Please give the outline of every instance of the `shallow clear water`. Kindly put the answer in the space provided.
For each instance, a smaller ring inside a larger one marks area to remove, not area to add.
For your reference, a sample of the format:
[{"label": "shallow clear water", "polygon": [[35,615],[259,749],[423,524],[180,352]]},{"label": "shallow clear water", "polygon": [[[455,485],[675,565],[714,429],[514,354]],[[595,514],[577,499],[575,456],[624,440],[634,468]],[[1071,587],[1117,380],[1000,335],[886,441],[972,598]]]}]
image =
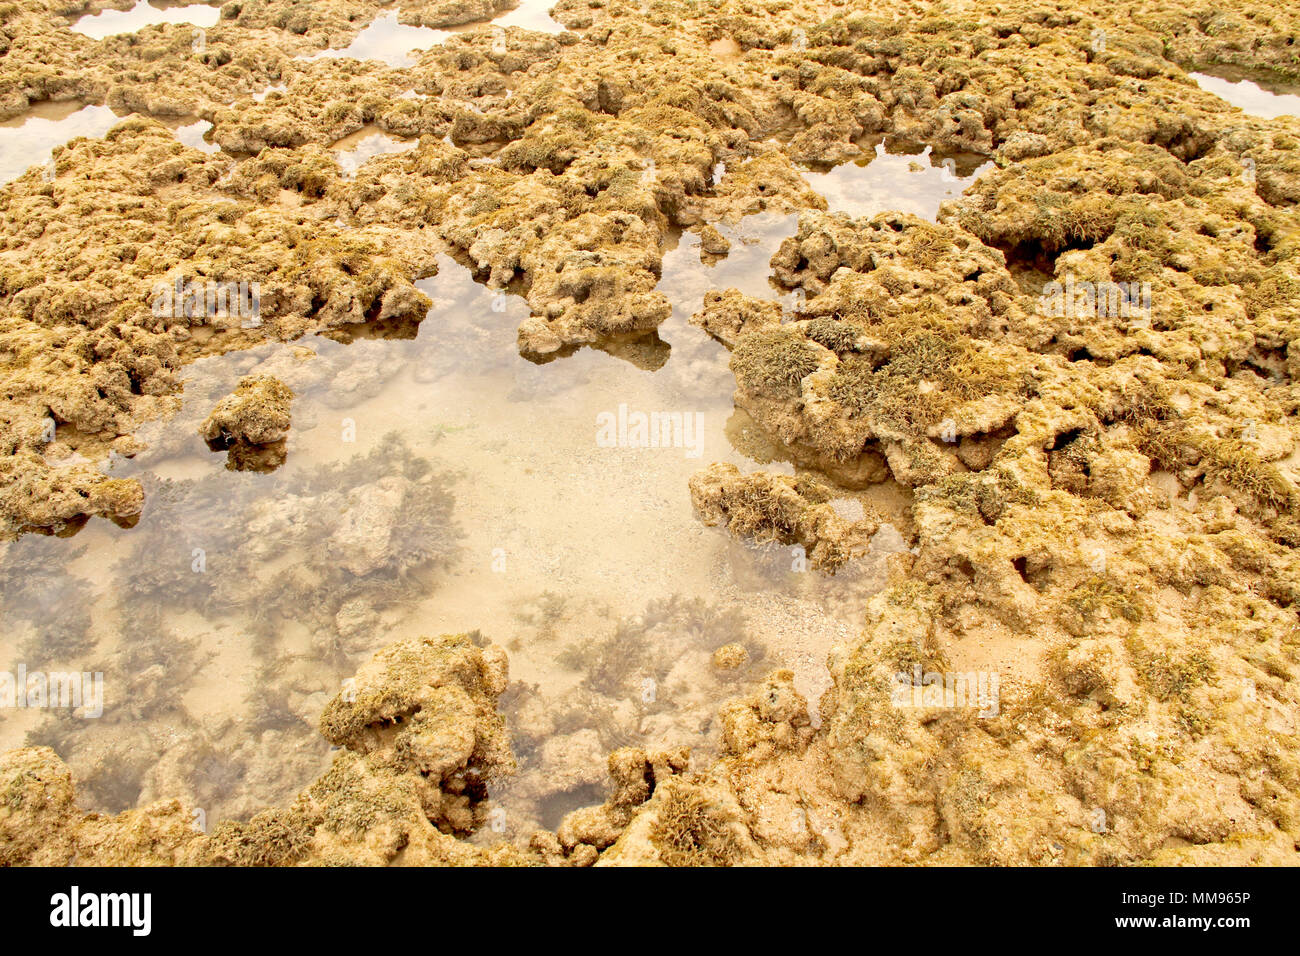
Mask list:
[{"label": "shallow clear water", "polygon": [[887,210],[896,210],[934,221],[943,202],[957,198],[979,175],[994,166],[989,160],[971,169],[967,157],[936,157],[929,146],[917,154],[890,153],[883,142],[877,142],[872,155],[836,166],[826,171],[805,170],[802,174],[809,185],[826,199],[830,212],[842,212],[854,217],[868,217]]},{"label": "shallow clear water", "polygon": [[179,141],[186,145],[206,153],[213,154],[220,152],[221,147],[205,138],[207,134],[214,126],[211,122],[204,120],[198,120],[194,122],[176,126],[173,131]]},{"label": "shallow clear water", "polygon": [[99,40],[114,35],[136,32],[148,26],[166,23],[183,23],[208,28],[218,22],[220,15],[219,7],[201,3],[181,4],[161,3],[156,0],[141,0],[128,11],[105,10],[93,15],[83,16],[69,28],[73,31]]},{"label": "shallow clear water", "polygon": [[[502,700],[522,772],[492,794],[507,813],[506,839],[558,821],[564,811],[600,799],[608,751],[625,744],[691,745],[702,758],[717,747],[716,707],[777,666],[790,666],[813,704],[830,682],[824,663],[831,646],[854,637],[866,598],[882,584],[884,553],[869,555],[832,577],[797,571],[789,548],[746,544],[694,518],[686,484],[691,474],[717,460],[751,469],[775,456],[734,407],[727,351],[686,321],[711,286],[779,297],[768,281],[768,260],[796,219],[757,217],[723,229],[734,251],[712,267],[702,262],[689,234],[665,256],[661,286],[674,300],[673,315],[656,337],[537,365],[518,356],[515,330],[528,311],[520,299],[490,292],[445,255],[438,276],[419,282],[435,305],[420,325],[355,329],[348,344],[318,336],[200,361],[187,367],[182,409],[174,419],[141,428],[148,450],[108,466],[114,474],[139,477],[146,489],[145,513],[131,530],[96,520],[70,539],[30,536],[0,548],[0,659],[44,670],[103,671],[107,704],[101,719],[82,719],[60,711],[8,711],[0,720],[0,748],[48,742],[73,766],[88,806],[113,810],[174,794],[204,807],[209,823],[287,801],[327,765],[331,754],[314,727],[322,707],[366,658],[396,638],[476,629],[510,653],[512,685]],[[209,451],[195,430],[215,402],[250,372],[276,374],[297,392],[283,464],[268,473],[228,469],[226,453]],[[597,417],[620,410],[701,415],[698,446],[610,449],[597,443]],[[734,674],[715,671],[711,654],[727,642],[744,644],[752,662]]]},{"label": "shallow clear water", "polygon": [[1276,91],[1268,89],[1256,82],[1243,76],[1225,71],[1223,77],[1201,73],[1189,74],[1201,88],[1213,93],[1244,112],[1264,118],[1274,118],[1284,115],[1300,116],[1300,96],[1293,92]]},{"label": "shallow clear water", "polygon": [[354,176],[361,166],[370,159],[380,156],[407,151],[418,145],[418,139],[396,137],[372,125],[368,125],[332,144],[330,148],[335,154],[336,160],[345,176]]},{"label": "shallow clear water", "polygon": [[556,34],[564,31],[565,27],[551,17],[548,11],[554,4],[554,0],[521,0],[520,4],[514,9],[491,20],[492,26],[505,27],[515,26],[538,32]]},{"label": "shallow clear water", "polygon": [[414,65],[417,58],[412,55],[412,51],[424,51],[443,42],[452,35],[452,31],[419,26],[410,26],[398,22],[398,14],[392,11],[377,18],[360,31],[347,47],[322,51],[309,59],[340,58],[368,59],[380,61],[394,67],[408,67]]}]

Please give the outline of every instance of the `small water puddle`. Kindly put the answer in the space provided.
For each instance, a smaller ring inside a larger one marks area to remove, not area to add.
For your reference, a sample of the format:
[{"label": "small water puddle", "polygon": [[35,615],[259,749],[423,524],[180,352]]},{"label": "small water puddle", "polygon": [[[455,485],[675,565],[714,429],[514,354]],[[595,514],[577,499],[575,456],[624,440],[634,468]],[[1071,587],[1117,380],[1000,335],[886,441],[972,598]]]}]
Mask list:
[{"label": "small water puddle", "polygon": [[213,124],[205,120],[199,120],[189,123],[183,123],[172,128],[174,133],[179,142],[208,154],[214,154],[221,151],[221,146],[207,139],[207,135],[213,128]]},{"label": "small water puddle", "polygon": [[74,32],[99,40],[114,35],[136,32],[148,26],[167,23],[183,23],[201,27],[215,26],[221,16],[219,7],[201,3],[175,3],[156,0],[141,0],[129,10],[104,10],[96,14],[84,16],[69,27]]},{"label": "small water puddle", "polygon": [[367,125],[361,129],[339,140],[330,146],[345,177],[353,177],[363,164],[374,157],[407,151],[419,145],[417,139],[396,137],[373,125]]},{"label": "small water puddle", "polygon": [[533,31],[551,34],[556,34],[566,31],[564,25],[553,19],[548,11],[554,4],[554,0],[522,0],[517,7],[491,20],[493,26],[502,28],[514,26]]},{"label": "small water puddle", "polygon": [[0,123],[0,185],[16,179],[29,168],[47,163],[54,148],[80,136],[101,137],[121,120],[109,107],[83,104],[73,101],[55,103],[46,101],[37,105],[20,116]]},{"label": "small water puddle", "polygon": [[339,49],[328,49],[305,59],[353,58],[360,60],[376,60],[398,68],[413,67],[417,58],[411,53],[427,50],[446,41],[453,33],[449,30],[399,24],[397,12],[390,12],[376,19],[362,29],[347,47]]},{"label": "small water puddle", "polygon": [[842,212],[854,217],[868,217],[887,210],[908,213],[934,222],[942,202],[957,198],[980,174],[994,167],[992,162],[969,156],[936,157],[928,146],[917,153],[890,152],[883,141],[876,143],[873,156],[841,164],[825,171],[804,170],[803,176],[812,188],[825,198],[831,212]]},{"label": "small water puddle", "polygon": [[1257,76],[1251,78],[1243,71],[1219,69],[1220,76],[1197,72],[1189,74],[1201,88],[1210,92],[1247,113],[1262,118],[1274,118],[1285,115],[1300,116],[1300,96],[1290,88],[1264,80]]},{"label": "small water puddle", "polygon": [[[730,244],[726,255],[709,263],[701,255],[701,240],[692,233],[683,233],[664,254],[661,279],[656,288],[668,295],[672,304],[674,321],[686,322],[702,306],[705,293],[712,290],[736,289],[747,295],[779,301],[790,311],[796,306],[794,294],[777,286],[770,277],[770,260],[785,239],[797,234],[798,214],[779,215],[764,213],[744,218],[735,226],[719,223],[715,227]],[[667,322],[661,329],[661,333],[674,327]]]},{"label": "small water puddle", "polygon": [[368,24],[346,48],[327,50],[305,59],[339,58],[372,59],[399,68],[413,67],[417,59],[412,53],[425,51],[446,42],[453,35],[489,28],[499,30],[512,26],[540,32],[555,34],[564,31],[563,25],[552,19],[547,11],[550,5],[549,0],[524,0],[518,7],[488,21],[476,21],[446,28],[417,27],[400,23],[396,12],[385,14]]},{"label": "small water puddle", "polygon": [[264,89],[254,93],[252,98],[256,102],[264,102],[271,93],[283,93],[287,91],[287,84],[279,83],[281,84],[271,84]]}]

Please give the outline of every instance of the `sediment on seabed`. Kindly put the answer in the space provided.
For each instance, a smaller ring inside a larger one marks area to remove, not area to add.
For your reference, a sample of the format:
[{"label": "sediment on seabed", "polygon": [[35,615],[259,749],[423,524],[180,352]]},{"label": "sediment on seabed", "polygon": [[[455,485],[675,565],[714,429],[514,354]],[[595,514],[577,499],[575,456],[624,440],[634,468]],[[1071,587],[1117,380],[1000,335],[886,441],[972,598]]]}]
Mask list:
[{"label": "sediment on seabed", "polygon": [[[0,789],[0,862],[33,864],[1293,864],[1300,861],[1297,599],[1300,595],[1300,118],[1234,109],[1196,76],[1293,96],[1300,81],[1300,11],[1277,1],[1203,10],[1154,0],[1093,12],[1058,3],[609,0],[414,2],[244,0],[100,39],[72,25],[132,2],[0,2],[0,297],[0,648]],[[68,705],[67,673],[103,675],[102,716]],[[592,425],[644,413],[660,440]]]}]

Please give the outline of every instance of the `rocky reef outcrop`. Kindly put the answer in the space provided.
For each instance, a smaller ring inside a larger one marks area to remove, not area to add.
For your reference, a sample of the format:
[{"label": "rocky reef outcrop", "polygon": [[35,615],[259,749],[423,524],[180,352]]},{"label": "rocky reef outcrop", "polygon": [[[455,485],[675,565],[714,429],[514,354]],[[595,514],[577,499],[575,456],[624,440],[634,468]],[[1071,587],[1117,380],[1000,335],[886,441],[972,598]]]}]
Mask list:
[{"label": "rocky reef outcrop", "polygon": [[[529,303],[517,347],[535,361],[645,340],[672,314],[660,281],[664,251],[679,231],[697,231],[708,257],[730,252],[708,230],[760,212],[798,213],[798,227],[770,263],[794,310],[727,288],[710,293],[694,320],[730,349],[736,403],[794,474],[704,468],[689,488],[702,517],[740,536],[800,544],[825,571],[862,549],[880,523],[839,513],[837,498],[889,493],[908,513],[890,585],[872,600],[863,634],[835,649],[816,722],[787,672],[773,673],[721,711],[719,758],[696,768],[682,752],[611,748],[609,798],[517,843],[486,846],[493,783],[511,763],[494,702],[507,688],[501,656],[464,636],[407,642],[379,657],[326,712],[324,731],[345,751],[296,801],[202,835],[176,801],[110,815],[85,813],[53,751],[27,748],[0,759],[0,855],[6,862],[1186,864],[1295,863],[1300,831],[1298,721],[1300,250],[1300,120],[1250,116],[1198,87],[1188,72],[1228,65],[1294,83],[1300,13],[1273,0],[1208,11],[1155,0],[1094,11],[1023,2],[847,5],[821,0],[772,5],[559,1],[552,12],[564,32],[460,33],[403,66],[316,54],[348,44],[380,11],[362,0],[228,2],[198,50],[186,25],[95,41],[67,30],[69,17],[104,5],[0,4],[0,117],[56,102],[104,103],[125,117],[103,140],[75,139],[0,191],[0,532],[69,532],[95,514],[129,525],[154,490],[97,467],[132,450],[138,424],[174,414],[183,366],[203,357],[318,332],[344,339],[369,325],[420,323],[431,304],[414,285],[448,251],[492,288],[517,290]],[[445,553],[401,528],[325,511],[309,495],[253,507],[266,539],[321,540],[346,595],[311,622],[325,650],[366,628],[384,576]],[[803,177],[806,165],[861,158],[876,140],[994,164],[932,221],[891,211],[859,219],[833,213]],[[161,302],[178,283],[257,283],[259,320]],[[431,526],[444,517],[429,475],[409,469],[371,489]],[[368,125],[416,143],[344,175],[330,148]],[[502,3],[429,3],[403,6],[400,22],[444,27],[501,9]],[[523,732],[532,746],[595,748],[601,738],[535,718]],[[217,154],[183,146],[159,119],[204,119]],[[618,643],[591,648],[621,681]],[[138,582],[142,593],[193,586],[178,579]],[[259,590],[271,628],[285,607]],[[227,581],[214,598],[253,601]]]}]

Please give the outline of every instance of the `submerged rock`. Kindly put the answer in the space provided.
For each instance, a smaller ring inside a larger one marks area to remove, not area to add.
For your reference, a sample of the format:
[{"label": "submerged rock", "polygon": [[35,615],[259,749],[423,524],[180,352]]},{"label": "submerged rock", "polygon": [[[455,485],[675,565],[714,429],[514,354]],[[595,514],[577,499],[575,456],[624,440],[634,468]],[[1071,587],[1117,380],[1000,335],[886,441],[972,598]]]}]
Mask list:
[{"label": "submerged rock", "polygon": [[880,521],[864,515],[860,520],[847,520],[831,502],[833,491],[815,480],[758,473],[742,474],[731,464],[715,464],[689,479],[692,502],[706,525],[725,524],[732,533],[760,540],[775,540],[785,544],[797,544],[805,549],[811,567],[831,571],[847,560],[866,554]]},{"label": "submerged rock", "polygon": [[528,855],[504,846],[485,851],[460,843],[449,832],[469,832],[483,823],[485,786],[495,775],[510,772],[513,764],[505,732],[493,704],[506,682],[505,657],[492,649],[480,650],[465,635],[414,639],[388,647],[363,668],[321,716],[322,734],[347,750],[336,757],[330,770],[304,791],[290,807],[262,811],[246,823],[222,822],[210,835],[200,832],[189,810],[173,799],[111,817],[86,813],[75,806],[70,773],[48,747],[14,751],[0,758],[0,774],[11,794],[0,808],[0,849],[4,862],[42,865],[155,863],[200,865],[381,864],[401,861],[412,864],[526,862]]}]

